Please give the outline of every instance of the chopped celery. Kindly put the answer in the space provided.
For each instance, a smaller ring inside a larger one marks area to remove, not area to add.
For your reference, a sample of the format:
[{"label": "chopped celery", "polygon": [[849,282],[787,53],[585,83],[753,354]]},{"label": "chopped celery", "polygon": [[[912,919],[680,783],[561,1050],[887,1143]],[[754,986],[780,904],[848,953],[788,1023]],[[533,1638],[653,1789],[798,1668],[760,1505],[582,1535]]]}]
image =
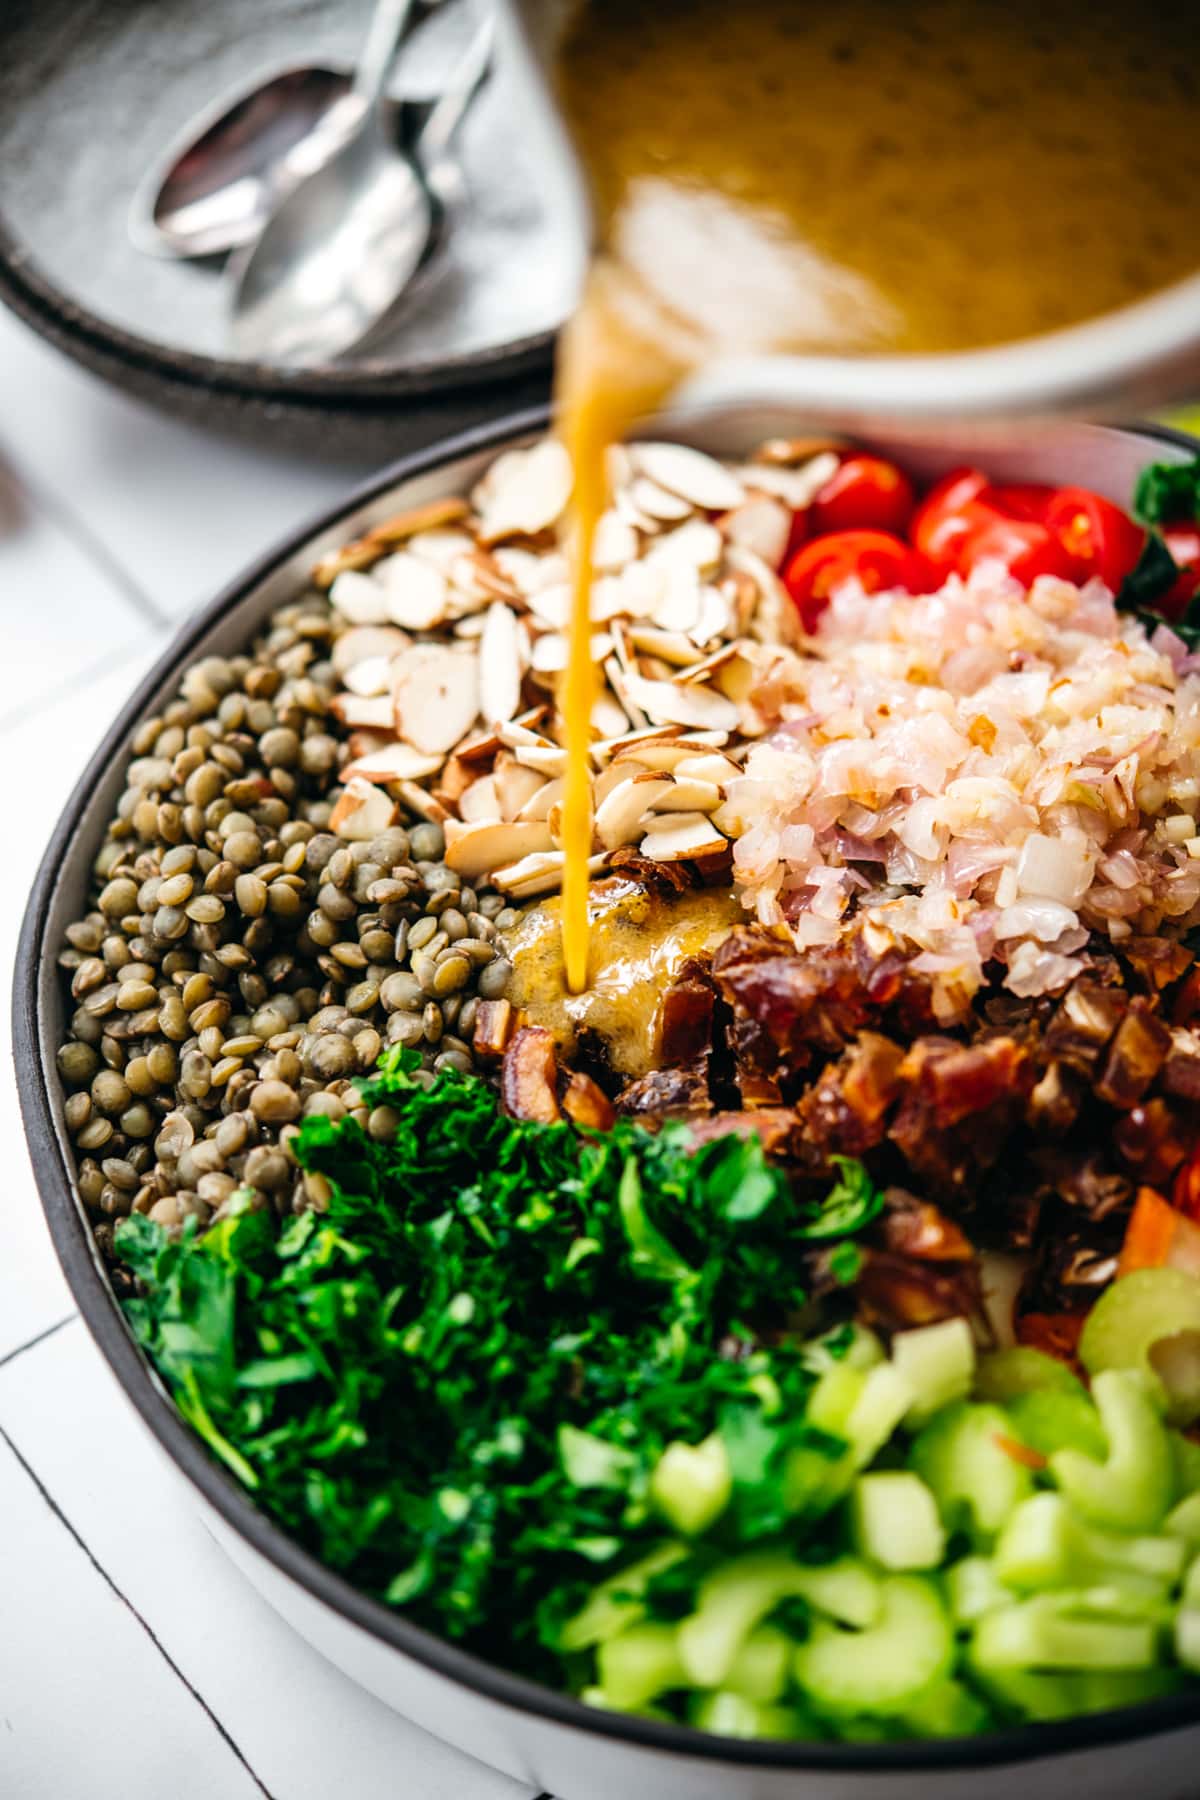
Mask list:
[{"label": "chopped celery", "polygon": [[885,1578],[881,1585],[881,1615],[875,1624],[862,1632],[844,1631],[818,1621],[809,1639],[796,1649],[794,1666],[797,1682],[818,1710],[835,1714],[874,1713],[890,1717],[901,1715],[924,1690],[949,1673],[955,1652],[951,1623],[932,1581],[919,1576],[898,1575]]},{"label": "chopped celery", "polygon": [[727,1506],[732,1490],[732,1477],[728,1455],[720,1434],[714,1433],[695,1446],[678,1441],[668,1444],[658,1461],[650,1480],[650,1497],[657,1511],[676,1529],[690,1537],[704,1531],[714,1523]]},{"label": "chopped celery", "polygon": [[[1091,1375],[1110,1370],[1141,1370],[1162,1392],[1163,1382],[1150,1357],[1155,1346],[1185,1333],[1200,1334],[1200,1280],[1180,1268],[1161,1267],[1136,1270],[1114,1282],[1098,1299],[1087,1320],[1079,1341],[1079,1357]],[[1180,1396],[1180,1418],[1194,1417],[1197,1409],[1195,1382],[1189,1379],[1186,1392]]]},{"label": "chopped celery", "polygon": [[567,1477],[577,1487],[626,1487],[637,1459],[630,1450],[565,1423],[559,1426],[557,1439],[560,1462]]},{"label": "chopped celery", "polygon": [[946,1738],[976,1734],[987,1729],[992,1722],[989,1709],[979,1697],[960,1681],[947,1677],[935,1683],[912,1701],[904,1711],[902,1721],[907,1731],[919,1738]]},{"label": "chopped celery", "polygon": [[1130,1531],[1152,1530],[1164,1517],[1172,1498],[1174,1473],[1167,1435],[1146,1383],[1136,1371],[1109,1369],[1096,1375],[1092,1388],[1108,1444],[1108,1455],[1104,1462],[1069,1447],[1050,1457],[1050,1470],[1059,1487],[1089,1519]]},{"label": "chopped celery", "polygon": [[697,1695],[689,1711],[689,1722],[698,1729],[717,1735],[747,1739],[809,1739],[822,1735],[814,1719],[797,1708],[763,1703],[733,1691],[720,1690]]},{"label": "chopped celery", "polygon": [[1195,1673],[1200,1673],[1200,1556],[1190,1564],[1184,1580],[1179,1609],[1175,1622],[1174,1640],[1176,1657],[1183,1666]]},{"label": "chopped celery", "polygon": [[664,1542],[640,1559],[596,1586],[582,1608],[563,1626],[559,1635],[559,1649],[568,1654],[595,1646],[611,1638],[645,1615],[641,1597],[651,1579],[688,1555],[687,1546],[674,1542]]},{"label": "chopped celery", "polygon": [[855,1616],[873,1616],[878,1604],[878,1584],[864,1566],[847,1557],[832,1564],[806,1567],[782,1550],[750,1552],[722,1564],[700,1584],[695,1612],[679,1626],[680,1653],[690,1680],[701,1687],[724,1686],[739,1654],[754,1627],[785,1600],[798,1597],[838,1618],[849,1609]]},{"label": "chopped celery", "polygon": [[1055,1596],[1043,1595],[985,1613],[975,1629],[972,1660],[982,1669],[1043,1671],[1098,1670],[1139,1670],[1153,1667],[1157,1660],[1158,1629],[1154,1623],[1065,1614],[1055,1603]]},{"label": "chopped celery", "polygon": [[844,1440],[847,1451],[835,1460],[803,1444],[790,1453],[787,1468],[787,1490],[789,1509],[815,1516],[827,1511],[848,1492],[855,1473],[866,1466],[890,1439],[911,1401],[912,1391],[906,1379],[888,1362],[862,1370],[839,1363],[825,1372],[814,1387],[805,1413],[808,1422],[829,1435]]},{"label": "chopped celery", "polygon": [[724,1683],[726,1688],[753,1701],[769,1702],[777,1699],[787,1688],[793,1642],[784,1631],[770,1624],[761,1624],[750,1633],[735,1656]]},{"label": "chopped celery", "polygon": [[946,1571],[945,1591],[952,1618],[957,1626],[971,1626],[986,1612],[997,1606],[1009,1604],[1015,1596],[1001,1580],[991,1559],[980,1555],[972,1555],[961,1559]]},{"label": "chopped celery", "polygon": [[[854,1323],[812,1340],[805,1348],[805,1363],[819,1375],[831,1367],[844,1366],[863,1371],[885,1360],[885,1352],[879,1337],[867,1327]],[[837,1354],[831,1346],[831,1339],[838,1344]]]},{"label": "chopped celery", "polygon": [[1162,1667],[1138,1671],[1082,1671],[1069,1678],[1075,1695],[1076,1710],[1080,1712],[1096,1712],[1137,1704],[1174,1693],[1184,1685],[1184,1679],[1178,1670]]},{"label": "chopped celery", "polygon": [[966,1402],[943,1410],[913,1439],[908,1462],[933,1491],[948,1531],[965,1526],[981,1539],[990,1539],[1003,1525],[1018,1504],[1033,1492],[1031,1470],[1004,1449],[1012,1434],[1008,1416],[996,1406]]},{"label": "chopped celery", "polygon": [[1029,1346],[1014,1346],[993,1353],[981,1359],[975,1377],[974,1391],[976,1399],[1004,1404],[1024,1394],[1046,1390],[1085,1395],[1086,1390],[1074,1373],[1064,1363]]},{"label": "chopped celery", "polygon": [[861,1554],[888,1571],[932,1569],[941,1564],[945,1549],[945,1536],[934,1495],[921,1479],[909,1471],[884,1471],[864,1475],[857,1478],[851,1500],[854,1539]]},{"label": "chopped celery", "polygon": [[1169,1536],[1183,1540],[1192,1550],[1200,1549],[1200,1493],[1191,1493],[1176,1504],[1164,1521],[1163,1530]]},{"label": "chopped celery", "polygon": [[1097,1409],[1085,1393],[1043,1389],[1014,1397],[1006,1406],[1019,1440],[1043,1456],[1049,1457],[1065,1448],[1075,1449],[1102,1461],[1107,1451],[1107,1440]]},{"label": "chopped celery", "polygon": [[955,1317],[931,1325],[899,1332],[892,1341],[892,1362],[912,1387],[913,1397],[906,1416],[910,1424],[921,1425],[943,1406],[966,1397],[970,1391],[975,1365],[974,1343],[970,1326],[965,1318]]},{"label": "chopped celery", "polygon": [[1164,1593],[1180,1575],[1187,1552],[1182,1541],[1166,1536],[1138,1535],[1101,1530],[1080,1518],[1061,1494],[1042,1493],[1029,1498],[1016,1509],[998,1537],[993,1565],[998,1579],[1015,1589],[1039,1590],[1109,1583],[1118,1579],[1150,1595]]},{"label": "chopped celery", "polygon": [[597,1684],[580,1688],[578,1697],[583,1703],[599,1710],[627,1712],[639,1717],[670,1724],[675,1723],[672,1714],[665,1709],[650,1704],[639,1707],[624,1707],[616,1705]]},{"label": "chopped celery", "polygon": [[597,1651],[598,1684],[602,1693],[615,1708],[640,1708],[668,1690],[688,1686],[688,1678],[680,1659],[677,1628],[672,1624],[651,1620],[642,1620],[601,1644]]},{"label": "chopped celery", "polygon": [[1178,1499],[1200,1490],[1200,1446],[1178,1430],[1169,1430],[1168,1435],[1174,1472],[1174,1495]]},{"label": "chopped celery", "polygon": [[1051,1722],[1071,1717],[1079,1711],[1074,1684],[1069,1676],[1021,1669],[980,1667],[972,1646],[967,1653],[967,1671],[973,1682],[1002,1713],[1020,1720]]}]

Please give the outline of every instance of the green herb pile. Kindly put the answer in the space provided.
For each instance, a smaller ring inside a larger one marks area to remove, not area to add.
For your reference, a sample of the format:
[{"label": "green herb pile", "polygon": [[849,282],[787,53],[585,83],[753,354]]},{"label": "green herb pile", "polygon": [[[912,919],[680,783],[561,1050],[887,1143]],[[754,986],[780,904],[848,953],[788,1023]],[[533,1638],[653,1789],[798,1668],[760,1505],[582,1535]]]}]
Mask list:
[{"label": "green herb pile", "polygon": [[1182,574],[1158,528],[1174,524],[1200,522],[1200,457],[1185,463],[1153,463],[1141,471],[1134,489],[1133,516],[1149,528],[1140,560],[1123,582],[1115,601],[1119,609],[1133,613],[1151,633],[1164,622],[1191,650],[1200,646],[1200,595],[1194,596],[1180,618],[1167,618],[1158,606]]},{"label": "green herb pile", "polygon": [[685,1127],[670,1123],[656,1134],[627,1122],[602,1137],[504,1117],[485,1082],[447,1070],[427,1089],[414,1077],[410,1052],[391,1051],[363,1092],[367,1105],[395,1110],[395,1138],[379,1144],[351,1120],[307,1119],[297,1145],[301,1163],[329,1179],[328,1210],[299,1216],[278,1232],[268,1214],[242,1209],[198,1236],[189,1228],[176,1240],[138,1214],[121,1223],[116,1246],[143,1288],[126,1306],[131,1323],[192,1425],[277,1520],[325,1562],[432,1628],[525,1671],[561,1679],[557,1631],[607,1567],[662,1538],[649,1495],[650,1476],[669,1442],[722,1434],[734,1476],[733,1500],[721,1529],[726,1551],[778,1531],[784,1521],[783,1464],[798,1445],[836,1456],[842,1446],[803,1422],[812,1359],[792,1333],[806,1299],[798,1271],[805,1240],[831,1240],[836,1274],[852,1280],[859,1256],[849,1238],[882,1204],[859,1164],[848,1163],[824,1206],[813,1206],[765,1158],[758,1138],[730,1135],[695,1148]]}]

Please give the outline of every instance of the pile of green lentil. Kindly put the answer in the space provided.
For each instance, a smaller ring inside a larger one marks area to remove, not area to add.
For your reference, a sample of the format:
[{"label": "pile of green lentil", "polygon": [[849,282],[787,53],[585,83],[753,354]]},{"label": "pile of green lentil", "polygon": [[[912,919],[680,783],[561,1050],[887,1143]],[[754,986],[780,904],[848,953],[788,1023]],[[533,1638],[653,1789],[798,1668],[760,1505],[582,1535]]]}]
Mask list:
[{"label": "pile of green lentil", "polygon": [[75,1007],[58,1057],[67,1125],[78,1155],[78,1185],[103,1253],[111,1253],[113,1220],[135,1210],[172,1227],[191,1217],[208,1224],[242,1185],[279,1215],[322,1204],[322,1179],[299,1171],[290,1143],[304,1114],[356,1112],[371,1132],[384,1137],[395,1123],[383,1108],[366,1117],[351,1079],[371,1069],[385,1043],[421,1048],[425,1068],[470,1068],[476,999],[500,997],[511,969],[494,940],[517,916],[496,891],[476,891],[445,865],[441,825],[414,819],[365,842],[345,842],[328,830],[347,735],[328,709],[341,684],[329,656],[343,623],[325,600],[314,595],[278,610],[247,655],[205,658],[187,669],[176,699],[135,731],[126,787],[94,865],[93,908],[69,928],[59,960]]}]

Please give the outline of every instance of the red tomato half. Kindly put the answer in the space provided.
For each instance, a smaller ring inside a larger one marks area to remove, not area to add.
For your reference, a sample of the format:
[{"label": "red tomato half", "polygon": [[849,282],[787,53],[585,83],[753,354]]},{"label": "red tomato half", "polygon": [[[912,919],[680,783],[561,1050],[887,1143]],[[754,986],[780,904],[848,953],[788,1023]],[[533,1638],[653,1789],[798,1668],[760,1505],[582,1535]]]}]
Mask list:
[{"label": "red tomato half", "polygon": [[1046,507],[1056,490],[1048,484],[1034,483],[996,485],[986,490],[985,499],[998,510],[1010,517],[1044,524]]},{"label": "red tomato half", "polygon": [[1068,554],[1061,542],[1047,527],[1028,520],[993,516],[985,519],[967,533],[960,545],[956,567],[963,576],[984,560],[1000,561],[1012,576],[1027,587],[1043,573],[1073,580],[1078,575],[1079,565]]},{"label": "red tomato half", "polygon": [[904,532],[912,516],[915,503],[914,489],[908,477],[893,463],[871,455],[855,454],[846,457],[814,498],[811,519],[814,534],[871,528],[899,534]]},{"label": "red tomato half", "polygon": [[967,535],[987,521],[1000,515],[983,499],[989,487],[988,478],[982,471],[967,468],[951,472],[931,489],[913,515],[909,535],[912,543],[941,574],[949,574],[957,567],[959,551]]},{"label": "red tomato half", "polygon": [[1098,576],[1115,593],[1136,565],[1145,543],[1146,532],[1110,501],[1084,488],[1066,487],[1056,491],[1045,510],[1043,522],[1056,536],[1069,556],[1076,561],[1084,576]]},{"label": "red tomato half", "polygon": [[1200,525],[1181,525],[1165,527],[1162,534],[1165,543],[1181,572],[1175,583],[1158,604],[1165,617],[1176,619],[1182,615],[1191,600],[1200,590]]},{"label": "red tomato half", "polygon": [[855,576],[867,592],[898,588],[913,592],[927,592],[938,580],[923,556],[895,535],[875,530],[856,530],[827,534],[804,545],[790,563],[783,578],[807,631],[812,632],[833,591]]}]

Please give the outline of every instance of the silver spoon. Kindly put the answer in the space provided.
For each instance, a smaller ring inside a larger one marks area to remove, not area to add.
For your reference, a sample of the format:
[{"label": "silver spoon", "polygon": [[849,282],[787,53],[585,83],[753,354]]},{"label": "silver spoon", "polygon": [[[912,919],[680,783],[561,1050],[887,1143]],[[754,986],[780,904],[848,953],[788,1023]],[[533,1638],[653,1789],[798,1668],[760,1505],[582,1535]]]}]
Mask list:
[{"label": "silver spoon", "polygon": [[419,268],[432,239],[439,216],[439,192],[449,191],[448,145],[491,61],[492,22],[484,22],[417,139],[415,158],[398,149],[385,132],[380,97],[388,61],[360,74],[355,91],[372,96],[360,126],[332,158],[288,194],[254,245],[236,254],[229,267],[233,294],[231,334],[239,355],[294,366],[309,366],[340,356],[370,334],[389,313]]},{"label": "silver spoon", "polygon": [[[353,72],[319,65],[290,67],[221,99],[191,120],[138,185],[128,215],[128,233],[137,250],[160,257],[189,258],[221,255],[255,240],[287,189],[319,166],[361,121],[365,109],[354,89]],[[401,139],[407,102],[384,100],[388,130]],[[421,0],[421,18],[436,10],[439,0]],[[415,18],[411,10],[401,33],[402,42],[410,37]]]}]

